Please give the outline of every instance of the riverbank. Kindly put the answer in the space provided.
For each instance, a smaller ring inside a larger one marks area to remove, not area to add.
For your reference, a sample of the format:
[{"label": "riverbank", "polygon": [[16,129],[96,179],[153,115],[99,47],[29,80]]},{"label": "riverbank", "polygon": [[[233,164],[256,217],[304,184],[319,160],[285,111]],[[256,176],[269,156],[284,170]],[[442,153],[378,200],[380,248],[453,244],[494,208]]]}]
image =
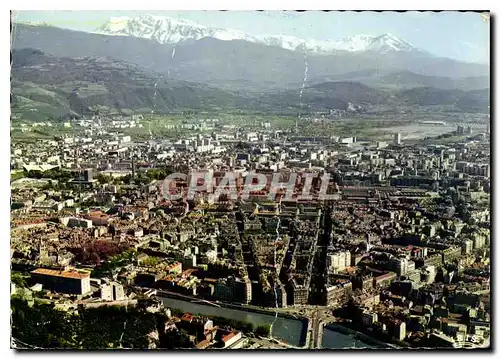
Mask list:
[{"label": "riverbank", "polygon": [[[185,295],[173,292],[158,290],[156,296],[160,298],[168,298],[181,301],[187,305],[197,305],[212,309],[217,312],[224,308],[242,313],[252,313],[265,316],[268,322],[274,322],[273,318],[276,317],[276,311],[272,308],[260,308],[249,305],[219,302],[212,302],[195,297]],[[326,330],[328,330],[342,334],[352,339],[347,347],[357,348],[359,349],[364,347],[362,343],[369,345],[374,348],[397,349],[396,345],[379,340],[365,333],[357,331],[347,326],[340,323],[322,323],[319,325],[318,340],[318,348],[331,349],[340,349],[329,347],[327,343],[321,344]],[[300,329],[296,327],[300,333],[292,345],[296,347],[309,347],[311,338],[311,320],[308,318],[287,313],[278,312],[277,316],[283,320],[290,320],[296,322],[301,322]],[[272,337],[281,339],[284,344],[289,341],[283,334],[283,328],[278,329],[276,324],[276,329],[279,333],[274,331],[275,328],[271,328]],[[222,312],[213,315],[224,316],[223,309]],[[356,344],[357,339],[360,343]]]},{"label": "riverbank", "polygon": [[325,328],[330,330],[336,332],[351,336],[365,343],[370,345],[374,345],[378,348],[385,349],[396,349],[400,348],[395,345],[381,341],[365,333],[357,331],[344,325],[337,323],[330,323],[326,325],[325,324]]},{"label": "riverbank", "polygon": [[278,340],[293,347],[299,348],[305,344],[307,325],[307,319],[303,318],[302,320],[291,315],[278,315],[277,318],[275,312],[254,308],[250,308],[233,304],[204,301],[200,299],[163,291],[158,291],[155,296],[164,302],[165,307],[180,310],[184,312],[197,313],[210,317],[221,317],[251,323],[255,326],[264,325],[272,325],[271,332],[272,340]]},{"label": "riverbank", "polygon": [[[206,301],[196,297],[193,297],[173,292],[158,290],[156,296],[162,298],[162,297],[178,299],[196,303],[201,304],[211,305],[215,307],[221,307],[239,310],[267,315],[276,316],[276,311],[272,308],[261,308],[249,305],[238,304],[222,302],[212,302]],[[309,319],[305,317],[286,313],[278,312],[278,317],[302,321],[306,326]]]}]

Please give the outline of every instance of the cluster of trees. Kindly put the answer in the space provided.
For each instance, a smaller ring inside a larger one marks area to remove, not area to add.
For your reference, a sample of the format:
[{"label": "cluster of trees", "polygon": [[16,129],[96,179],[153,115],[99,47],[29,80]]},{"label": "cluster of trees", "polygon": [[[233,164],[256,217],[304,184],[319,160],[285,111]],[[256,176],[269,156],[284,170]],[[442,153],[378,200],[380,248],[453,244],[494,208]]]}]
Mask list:
[{"label": "cluster of trees", "polygon": [[128,244],[124,243],[118,243],[110,241],[104,240],[96,240],[84,246],[70,249],[70,250],[75,256],[75,260],[82,263],[87,264],[92,264],[99,265],[101,261],[105,261],[112,257],[122,253],[128,250],[129,248]]},{"label": "cluster of trees", "polygon": [[[158,168],[156,169],[150,169],[146,171],[140,171],[136,173],[134,181],[131,174],[121,177],[114,177],[110,175],[106,175],[101,173],[96,174],[94,177],[100,184],[114,184],[118,185],[123,184],[132,184],[132,183],[145,185],[150,183],[154,180],[163,180],[172,172],[167,169]],[[71,171],[56,169],[52,169],[47,171],[31,171],[19,172],[11,176],[11,181],[13,181],[23,177],[38,179],[48,179],[57,180],[61,185],[70,180],[75,178],[76,174],[75,172]]]},{"label": "cluster of trees", "polygon": [[142,265],[146,266],[147,267],[153,267],[159,264],[160,260],[160,258],[158,257],[150,256],[148,257],[142,261]]},{"label": "cluster of trees", "polygon": [[[166,349],[185,348],[192,348],[193,344],[186,333],[182,331],[172,331],[164,334],[164,325],[167,318],[162,314],[155,314],[147,312],[143,307],[128,307],[106,306],[95,308],[89,308],[79,307],[77,311],[71,312],[56,310],[52,304],[47,304],[37,300],[31,305],[22,297],[14,295],[11,299],[12,337],[20,341],[39,348],[58,349],[94,349],[121,348],[148,349],[153,346]],[[235,328],[247,332],[253,332],[261,336],[270,336],[270,325],[260,325],[256,327],[251,323],[219,317],[214,317],[213,321],[218,326]],[[183,315],[182,311],[171,310],[178,315]],[[151,333],[158,333],[157,339],[151,337]]]},{"label": "cluster of trees", "polygon": [[[165,318],[134,307],[119,307],[107,306],[96,308],[79,308],[77,312],[72,313],[56,310],[52,305],[35,302],[34,306],[29,306],[27,302],[20,298],[13,296],[11,300],[12,320],[12,337],[30,345],[42,348],[88,349],[124,348],[147,349],[153,341],[147,335],[157,330],[159,324],[164,322]],[[156,345],[160,344],[157,340]]]},{"label": "cluster of trees", "polygon": [[260,325],[256,328],[255,332],[257,335],[265,337],[269,337],[271,333],[271,325]]},{"label": "cluster of trees", "polygon": [[193,343],[190,339],[188,334],[184,330],[172,331],[168,331],[164,336],[160,336],[160,347],[166,349],[188,349],[194,347]]},{"label": "cluster of trees", "polygon": [[105,175],[101,173],[98,173],[98,174],[94,176],[94,179],[98,181],[101,184],[115,184],[115,181],[117,185],[118,184],[117,182],[118,178],[115,178],[110,175]]},{"label": "cluster of trees", "polygon": [[136,258],[136,251],[132,249],[129,249],[119,254],[114,256],[113,257],[97,266],[95,266],[92,272],[92,277],[99,277],[109,275],[116,269],[128,264],[132,263]]},{"label": "cluster of trees", "polygon": [[82,348],[81,340],[76,334],[78,322],[75,316],[54,310],[51,305],[36,303],[30,307],[27,302],[20,298],[13,297],[11,300],[11,321],[12,337],[30,345],[42,348]]},{"label": "cluster of trees", "polygon": [[56,169],[58,168],[53,169],[42,172],[43,171],[28,171],[26,172],[26,176],[30,178],[40,179],[44,178],[45,179],[51,179],[56,180],[62,182],[68,181],[75,178],[75,173],[71,171]]},{"label": "cluster of trees", "polygon": [[471,205],[462,197],[459,197],[456,201],[456,212],[457,216],[465,222],[469,224],[473,224],[474,222],[472,215],[471,209]]},{"label": "cluster of trees", "polygon": [[19,172],[11,176],[11,182],[20,178],[26,177],[28,178],[49,180],[40,190],[63,190],[68,188],[67,182],[75,178],[76,174],[71,171],[55,169],[52,169],[47,171],[29,171]]},{"label": "cluster of trees", "polygon": [[145,172],[145,175],[149,178],[155,180],[164,180],[168,175],[172,173],[173,172],[168,169],[157,168],[155,169],[150,169]]},{"label": "cluster of trees", "polygon": [[157,169],[150,169],[146,171],[138,171],[135,175],[135,179],[133,179],[131,174],[124,176],[115,178],[111,176],[105,175],[101,173],[97,174],[94,178],[102,184],[126,184],[126,185],[134,183],[140,185],[145,185],[150,183],[154,180],[162,180],[166,178],[171,171],[167,169],[155,168]]},{"label": "cluster of trees", "polygon": [[23,288],[27,286],[27,282],[26,279],[21,273],[17,272],[11,272],[11,282],[15,284],[16,287]]},{"label": "cluster of trees", "polygon": [[23,171],[19,171],[19,172],[14,173],[10,175],[10,181],[12,182],[25,177],[26,175],[27,174]]}]

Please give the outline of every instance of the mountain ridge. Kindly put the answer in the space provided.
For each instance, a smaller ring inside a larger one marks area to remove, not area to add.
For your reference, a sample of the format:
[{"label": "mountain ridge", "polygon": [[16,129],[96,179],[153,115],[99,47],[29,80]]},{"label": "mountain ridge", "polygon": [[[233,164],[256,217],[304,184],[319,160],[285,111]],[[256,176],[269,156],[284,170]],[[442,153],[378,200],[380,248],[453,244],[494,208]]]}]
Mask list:
[{"label": "mountain ridge", "polygon": [[324,40],[308,39],[287,35],[251,35],[243,31],[206,26],[187,20],[163,16],[143,15],[145,16],[112,18],[96,29],[95,33],[107,35],[123,35],[151,39],[163,44],[175,44],[187,40],[198,40],[205,37],[212,37],[223,41],[236,40],[242,40],[271,46],[275,46],[294,51],[306,51],[321,54],[330,54],[340,51],[358,52],[369,51],[381,52],[400,51],[421,51],[408,42],[388,33],[375,36],[371,35],[356,35],[336,40]]},{"label": "mountain ridge", "polygon": [[355,81],[373,87],[388,89],[397,89],[401,90],[419,87],[430,87],[447,90],[457,89],[467,91],[489,88],[489,84],[490,80],[489,76],[481,76],[460,78],[456,79],[443,76],[431,76],[419,74],[407,70],[399,71],[380,71],[376,69],[366,69],[368,70],[357,71],[343,74],[331,75],[326,75],[319,78],[313,78],[308,81],[310,85],[324,82],[345,81]]},{"label": "mountain ridge", "polygon": [[161,44],[153,40],[128,36],[109,36],[45,26],[15,25],[12,32],[12,45],[13,49],[36,48],[48,54],[64,57],[106,57],[135,64],[147,70],[160,73],[171,79],[211,84],[215,83],[228,89],[243,89],[255,91],[272,90],[277,88],[286,89],[303,82],[306,60],[308,78],[321,79],[330,76],[339,76],[345,73],[375,69],[382,72],[410,71],[421,75],[460,78],[471,76],[489,76],[489,66],[464,63],[448,59],[431,57],[421,52],[394,52],[382,54],[378,53],[338,51],[335,55],[309,55],[305,57],[303,53],[241,40],[223,41],[212,38],[203,38],[199,40],[187,40],[177,44]]},{"label": "mountain ridge", "polygon": [[31,112],[43,111],[45,116],[55,118],[88,114],[99,108],[118,113],[136,112],[141,113],[149,113],[153,111],[164,113],[173,110],[213,110],[222,106],[228,109],[233,107],[237,108],[252,104],[252,100],[239,93],[230,93],[206,85],[174,80],[165,80],[160,74],[144,70],[133,64],[115,61],[105,58],[82,57],[78,58],[60,57],[49,55],[35,49],[24,49],[12,51],[11,84],[11,111],[30,118],[38,117],[36,113]]}]

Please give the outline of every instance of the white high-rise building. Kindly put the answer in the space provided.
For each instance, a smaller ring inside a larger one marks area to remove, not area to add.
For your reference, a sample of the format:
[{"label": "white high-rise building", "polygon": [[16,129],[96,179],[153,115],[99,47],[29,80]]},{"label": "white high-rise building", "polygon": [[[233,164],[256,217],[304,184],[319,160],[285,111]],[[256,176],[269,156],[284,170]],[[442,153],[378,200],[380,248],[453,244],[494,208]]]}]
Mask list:
[{"label": "white high-rise building", "polygon": [[115,282],[113,284],[112,282],[113,290],[113,294],[114,300],[124,300],[125,298],[125,294],[124,290],[123,285]]},{"label": "white high-rise building", "polygon": [[[404,258],[396,258],[392,260],[392,265],[394,270],[398,276],[402,276],[406,275],[409,271],[409,267],[410,262],[408,259]],[[414,262],[413,264],[413,270],[414,268]]]},{"label": "white high-rise building", "polygon": [[101,287],[101,298],[102,300],[111,301],[116,301],[123,300],[125,299],[125,295],[123,285],[120,284],[116,282],[112,282],[108,284],[103,284]]},{"label": "white high-rise building", "polygon": [[328,265],[329,269],[335,272],[339,272],[345,270],[345,268],[350,266],[351,260],[351,253],[348,251],[341,251],[343,252],[339,252],[333,253],[327,257]]},{"label": "white high-rise building", "polygon": [[398,133],[394,134],[394,144],[399,145],[401,144],[401,133]]}]

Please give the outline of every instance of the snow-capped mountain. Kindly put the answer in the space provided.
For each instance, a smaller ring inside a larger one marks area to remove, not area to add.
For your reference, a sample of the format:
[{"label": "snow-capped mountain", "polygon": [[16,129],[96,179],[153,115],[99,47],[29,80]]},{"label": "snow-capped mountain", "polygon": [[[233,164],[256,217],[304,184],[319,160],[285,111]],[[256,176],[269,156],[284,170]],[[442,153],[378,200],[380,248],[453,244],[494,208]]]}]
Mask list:
[{"label": "snow-capped mountain", "polygon": [[95,31],[107,35],[122,35],[139,37],[156,40],[161,43],[177,43],[186,40],[197,40],[206,37],[216,38],[220,40],[244,40],[254,42],[258,40],[240,31],[214,28],[208,27],[186,20],[180,20],[167,17],[153,16],[147,15],[133,18],[125,17],[112,18]]},{"label": "snow-capped mountain", "polygon": [[406,52],[414,50],[416,49],[409,43],[391,34],[387,33],[379,36],[361,35],[357,35],[333,42],[331,46],[336,49],[353,52],[366,51],[374,51],[383,53],[393,51],[402,51]]},{"label": "snow-capped mountain", "polygon": [[365,50],[381,52],[398,51],[403,51],[407,52],[415,49],[413,45],[391,34],[387,33],[380,36],[374,37]]},{"label": "snow-capped mountain", "polygon": [[379,36],[365,35],[357,35],[342,39],[325,41],[310,39],[305,39],[284,35],[260,35],[256,36],[247,34],[241,31],[204,26],[188,20],[182,20],[161,16],[146,15],[132,18],[128,17],[122,17],[112,18],[97,29],[96,33],[108,35],[129,36],[151,39],[164,44],[170,44],[188,40],[197,40],[208,37],[226,41],[235,40],[242,40],[297,51],[304,51],[316,53],[330,53],[338,51],[360,52],[367,51],[373,51],[381,53],[392,52],[405,52],[416,50],[411,44],[391,34],[384,34]]}]

